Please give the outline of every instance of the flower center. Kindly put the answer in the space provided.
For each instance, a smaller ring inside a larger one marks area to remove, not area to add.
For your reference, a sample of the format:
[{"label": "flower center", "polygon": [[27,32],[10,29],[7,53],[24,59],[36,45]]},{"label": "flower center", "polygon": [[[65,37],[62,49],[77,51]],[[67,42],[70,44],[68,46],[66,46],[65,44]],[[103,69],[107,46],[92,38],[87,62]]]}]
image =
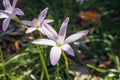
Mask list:
[{"label": "flower center", "polygon": [[62,43],[57,43],[57,46],[60,47],[64,44]]},{"label": "flower center", "polygon": [[38,25],[36,25],[36,28],[40,28],[40,26]]},{"label": "flower center", "polygon": [[64,42],[60,40],[56,40],[58,41],[56,43],[58,47],[62,47],[60,46],[64,45]]},{"label": "flower center", "polygon": [[34,25],[36,28],[40,28],[39,22],[37,20],[35,24],[34,22]]}]

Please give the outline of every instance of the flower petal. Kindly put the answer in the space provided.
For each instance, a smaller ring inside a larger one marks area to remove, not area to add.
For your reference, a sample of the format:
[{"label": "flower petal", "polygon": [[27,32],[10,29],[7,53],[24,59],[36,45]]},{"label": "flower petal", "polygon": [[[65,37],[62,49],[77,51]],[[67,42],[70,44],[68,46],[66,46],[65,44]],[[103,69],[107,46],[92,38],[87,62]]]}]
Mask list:
[{"label": "flower petal", "polygon": [[58,36],[57,33],[53,27],[47,24],[45,24],[45,26],[50,32],[56,36]]},{"label": "flower petal", "polygon": [[10,7],[11,9],[11,5],[9,0],[3,0],[3,4],[6,10],[7,8],[7,11]]},{"label": "flower petal", "polygon": [[47,14],[48,8],[48,7],[44,9],[44,11],[43,9],[39,15],[38,19],[40,22],[41,23],[45,18]]},{"label": "flower petal", "polygon": [[66,44],[69,43],[73,42],[87,35],[89,31],[87,30],[82,30],[84,31],[77,32],[77,33],[72,35],[68,37],[65,41]]},{"label": "flower petal", "polygon": [[13,8],[15,8],[17,1],[18,0],[13,0],[12,5]]},{"label": "flower petal", "polygon": [[39,27],[41,28],[36,28],[44,35],[46,35],[46,31],[43,29],[46,27]]},{"label": "flower petal", "polygon": [[6,12],[2,11],[4,10],[0,10],[0,18],[8,18],[8,15],[4,13]]},{"label": "flower petal", "polygon": [[45,35],[44,31],[42,30],[45,29],[41,27],[36,29],[38,30],[43,34]]},{"label": "flower petal", "polygon": [[3,22],[2,28],[4,32],[8,27],[10,22],[10,18],[6,18]]},{"label": "flower petal", "polygon": [[37,24],[39,27],[39,25],[38,21],[35,17],[32,21],[32,24],[35,28]]},{"label": "flower petal", "polygon": [[[58,36],[57,32],[49,25],[48,24],[44,24],[44,26],[46,29],[45,29],[46,35],[48,35],[49,38],[53,40],[56,40]],[[47,29],[47,30],[46,30]],[[50,37],[51,37],[51,38]]]},{"label": "flower petal", "polygon": [[67,25],[69,21],[69,17],[67,17],[62,24],[59,32],[59,39],[63,40],[64,41],[66,34]]},{"label": "flower petal", "polygon": [[20,15],[24,15],[24,12],[20,9],[19,8],[15,8],[14,13],[15,14]]},{"label": "flower petal", "polygon": [[42,25],[42,31],[44,35],[45,35],[50,39],[55,41],[55,37],[54,34],[51,33],[47,28]]},{"label": "flower petal", "polygon": [[74,54],[74,52],[70,45],[68,44],[66,44],[61,47],[66,53],[67,53],[72,56],[76,56]]},{"label": "flower petal", "polygon": [[32,21],[26,20],[22,20],[22,23],[29,26],[32,26]]},{"label": "flower petal", "polygon": [[26,30],[26,34],[30,33],[36,30],[36,28],[35,27],[31,27]]},{"label": "flower petal", "polygon": [[38,39],[31,42],[34,44],[45,45],[54,46],[57,44],[53,41],[48,39]]},{"label": "flower petal", "polygon": [[55,21],[51,19],[46,19],[42,22],[45,23],[49,23]]},{"label": "flower petal", "polygon": [[56,65],[59,60],[61,56],[61,49],[58,47],[52,47],[51,51],[50,52],[50,59],[51,63],[53,66]]}]

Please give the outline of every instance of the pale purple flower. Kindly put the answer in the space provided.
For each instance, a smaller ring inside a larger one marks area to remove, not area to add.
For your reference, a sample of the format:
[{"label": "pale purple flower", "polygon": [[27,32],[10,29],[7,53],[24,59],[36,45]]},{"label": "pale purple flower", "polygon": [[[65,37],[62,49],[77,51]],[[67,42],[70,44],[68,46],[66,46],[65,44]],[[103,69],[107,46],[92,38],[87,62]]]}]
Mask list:
[{"label": "pale purple flower", "polygon": [[46,15],[47,15],[48,7],[46,8],[42,11],[41,12],[39,15],[38,19],[34,18],[32,21],[26,20],[21,21],[26,25],[31,26],[31,27],[27,29],[26,33],[30,33],[36,30],[38,30],[44,34],[43,30],[44,30],[45,27],[43,26],[46,24],[51,27],[51,26],[47,24],[54,21],[50,19],[45,19]]},{"label": "pale purple flower", "polygon": [[0,18],[5,18],[3,22],[2,28],[4,31],[8,28],[11,18],[12,20],[15,16],[16,15],[24,15],[24,13],[21,9],[17,8],[15,8],[17,1],[18,0],[13,0],[12,5],[11,5],[9,0],[3,0],[3,4],[5,8],[5,10],[0,10]]},{"label": "pale purple flower", "polygon": [[54,46],[51,48],[50,55],[50,60],[52,65],[56,65],[59,60],[61,56],[62,50],[69,54],[69,55],[74,56],[74,52],[70,45],[68,44],[71,43],[79,39],[88,34],[88,30],[85,30],[78,32],[77,33],[72,35],[65,39],[66,35],[66,33],[67,25],[69,21],[69,17],[67,17],[61,26],[59,33],[58,35],[57,32],[52,28],[46,25],[47,28],[44,28],[47,30],[44,30],[49,39],[38,39],[33,41],[32,43],[36,44],[45,45]]}]

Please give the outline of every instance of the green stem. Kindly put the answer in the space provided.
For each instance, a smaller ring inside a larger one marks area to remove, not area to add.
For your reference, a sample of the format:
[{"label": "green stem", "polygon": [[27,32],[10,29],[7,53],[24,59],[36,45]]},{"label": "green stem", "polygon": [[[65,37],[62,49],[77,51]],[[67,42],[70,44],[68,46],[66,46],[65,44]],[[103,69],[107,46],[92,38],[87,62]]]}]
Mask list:
[{"label": "green stem", "polygon": [[68,67],[69,63],[68,65],[68,60],[67,56],[66,56],[64,51],[62,51],[62,55],[65,61],[66,68],[67,80],[69,80],[69,75],[68,70],[69,72],[69,65]]},{"label": "green stem", "polygon": [[107,70],[95,67],[95,66],[88,64],[86,66],[97,71],[98,72],[102,73],[106,73],[107,71]]},{"label": "green stem", "polygon": [[40,75],[40,80],[43,80],[44,75],[44,71],[42,67],[41,77]]},{"label": "green stem", "polygon": [[36,45],[37,49],[39,50],[39,54],[42,64],[44,70],[47,78],[47,80],[51,80],[50,79],[47,68],[45,62],[44,58],[38,45]]},{"label": "green stem", "polygon": [[0,48],[1,58],[3,70],[4,78],[4,80],[6,80],[6,75],[5,64],[3,55],[1,47]]},{"label": "green stem", "polygon": [[111,51],[111,55],[110,56],[113,60],[114,64],[115,64],[117,69],[120,70],[120,62],[118,61],[120,61],[118,57]]},{"label": "green stem", "polygon": [[21,25],[25,28],[27,29],[28,27],[22,23],[20,19],[16,16],[14,16],[13,19],[15,21]]},{"label": "green stem", "polygon": [[120,61],[118,57],[118,56],[115,55],[115,59],[116,63],[115,61],[116,65],[116,67],[119,71],[120,69]]},{"label": "green stem", "polygon": [[59,77],[59,63],[57,63],[57,77]]},{"label": "green stem", "polygon": [[42,34],[43,33],[39,32],[40,36],[40,39],[42,39]]}]

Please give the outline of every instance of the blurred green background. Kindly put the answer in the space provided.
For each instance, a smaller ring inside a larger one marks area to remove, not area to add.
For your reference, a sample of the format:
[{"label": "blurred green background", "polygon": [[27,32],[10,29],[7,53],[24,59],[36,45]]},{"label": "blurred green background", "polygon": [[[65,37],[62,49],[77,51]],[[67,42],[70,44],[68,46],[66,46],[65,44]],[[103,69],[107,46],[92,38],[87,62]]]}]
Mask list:
[{"label": "blurred green background", "polygon": [[[76,66],[80,68],[87,70],[89,70],[86,72],[87,76],[84,80],[120,80],[120,0],[85,0],[83,3],[77,2],[74,0],[18,0],[17,7],[21,8],[24,11],[25,15],[21,17],[18,17],[22,20],[31,20],[36,17],[37,18],[39,14],[44,8],[48,7],[49,9],[47,17],[48,18],[54,19],[54,22],[50,24],[56,29],[57,33],[58,32],[61,25],[65,18],[68,17],[70,18],[70,21],[68,25],[67,32],[67,36],[69,35],[85,29],[89,30],[89,34],[85,37],[83,39],[79,40],[72,44],[71,44],[75,51],[75,57],[70,57],[68,54],[70,65],[70,71],[75,72],[76,72],[75,67]],[[5,32],[4,33],[1,29],[0,32],[0,44],[2,51],[4,55],[6,70],[7,73],[6,76],[8,80],[42,80],[46,80],[44,72],[42,74],[41,64],[40,64],[38,52],[34,45],[31,44],[32,39],[30,34],[24,34],[26,30],[22,29],[20,25],[14,22],[11,22],[9,29]],[[48,67],[51,79],[52,80],[66,80],[65,67],[64,60],[60,59],[59,63],[60,67],[60,75],[61,79],[57,79],[56,70],[56,66],[52,66],[50,63],[49,59],[49,55],[50,47],[43,46],[44,50],[43,54],[46,60],[47,67]],[[3,80],[2,66],[2,63],[0,63],[0,80]],[[79,73],[83,73],[83,74],[78,75],[80,79],[77,80],[82,80],[83,75],[85,75],[84,73],[85,72],[80,69]],[[71,78],[70,76],[70,80],[72,80],[77,76],[70,72]],[[4,9],[2,4],[2,0],[0,0],[0,10]],[[38,37],[37,32],[33,34],[37,39]],[[2,20],[0,20],[0,27],[2,24]],[[35,78],[33,79],[32,78],[33,74]],[[19,27],[19,28],[16,28],[16,26]]]}]

